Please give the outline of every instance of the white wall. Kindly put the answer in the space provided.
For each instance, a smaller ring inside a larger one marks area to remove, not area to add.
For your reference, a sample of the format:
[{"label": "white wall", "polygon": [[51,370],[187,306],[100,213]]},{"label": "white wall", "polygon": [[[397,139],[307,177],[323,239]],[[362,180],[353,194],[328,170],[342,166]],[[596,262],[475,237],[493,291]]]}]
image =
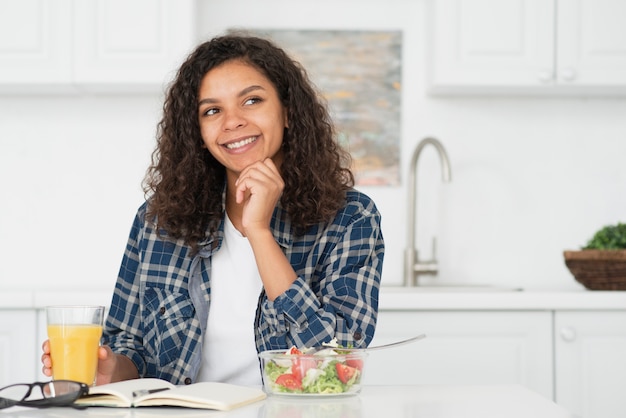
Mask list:
[{"label": "white wall", "polygon": [[[400,284],[402,277],[402,255],[406,238],[406,175],[411,152],[420,139],[430,134],[442,140],[452,161],[452,184],[442,185],[438,159],[431,149],[425,150],[420,161],[418,221],[419,247],[425,258],[431,255],[431,237],[438,237],[439,281],[497,284],[533,288],[580,288],[563,265],[562,250],[579,248],[600,226],[626,220],[625,172],[622,168],[626,147],[626,99],[536,98],[432,98],[426,94],[423,81],[425,66],[424,1],[393,0],[255,1],[200,1],[198,41],[233,27],[333,29],[400,29],[404,31],[402,118],[402,187],[370,187],[362,189],[375,199],[383,215],[383,229],[387,244],[383,283]],[[161,97],[155,96],[0,96],[0,289],[66,288],[107,289],[113,286],[132,219],[143,197],[140,184],[152,150]]]},{"label": "white wall", "polygon": [[150,158],[160,102],[158,97],[93,97],[16,96],[0,98],[0,188],[2,195],[0,209],[0,288],[18,289],[67,287],[72,288],[110,288],[115,280],[135,210],[141,203],[143,196],[140,183]]}]

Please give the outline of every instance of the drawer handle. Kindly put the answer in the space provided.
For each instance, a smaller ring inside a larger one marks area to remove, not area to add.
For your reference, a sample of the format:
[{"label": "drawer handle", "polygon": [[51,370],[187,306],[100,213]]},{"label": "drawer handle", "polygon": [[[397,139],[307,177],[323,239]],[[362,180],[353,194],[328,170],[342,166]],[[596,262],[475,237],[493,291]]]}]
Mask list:
[{"label": "drawer handle", "polygon": [[563,341],[570,342],[574,341],[576,338],[576,330],[570,327],[565,327],[561,329],[560,334]]}]

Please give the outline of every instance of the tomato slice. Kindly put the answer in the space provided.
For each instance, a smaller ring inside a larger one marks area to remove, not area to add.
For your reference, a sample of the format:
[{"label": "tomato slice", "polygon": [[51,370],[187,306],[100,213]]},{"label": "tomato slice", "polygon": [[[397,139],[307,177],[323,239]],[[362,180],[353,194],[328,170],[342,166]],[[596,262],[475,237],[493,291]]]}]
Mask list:
[{"label": "tomato slice", "polygon": [[296,377],[293,373],[286,373],[277,377],[275,383],[284,387],[291,390],[302,390],[302,385],[301,380]]},{"label": "tomato slice", "polygon": [[303,354],[297,347],[293,346],[288,350],[287,354],[292,355],[299,355]]},{"label": "tomato slice", "polygon": [[362,371],[363,367],[363,360],[359,359],[347,359],[345,363],[349,366],[357,369],[360,371]]},{"label": "tomato slice", "polygon": [[336,366],[337,375],[340,381],[345,384],[353,378],[358,371],[358,369],[341,363],[336,363],[335,368]]}]

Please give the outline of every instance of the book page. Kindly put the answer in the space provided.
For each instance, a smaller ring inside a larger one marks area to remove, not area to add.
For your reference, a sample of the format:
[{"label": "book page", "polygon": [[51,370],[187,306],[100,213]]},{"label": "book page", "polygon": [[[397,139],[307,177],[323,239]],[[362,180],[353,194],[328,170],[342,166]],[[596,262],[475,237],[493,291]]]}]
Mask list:
[{"label": "book page", "polygon": [[167,381],[154,378],[141,378],[123,381],[103,385],[90,387],[88,395],[77,400],[75,403],[81,405],[94,405],[124,407],[131,407],[134,399],[133,392],[138,391],[150,391],[164,388],[175,389],[176,386]]},{"label": "book page", "polygon": [[258,388],[215,382],[201,382],[186,386],[179,386],[173,390],[154,393],[135,398],[135,406],[155,406],[162,405],[221,410],[225,411],[264,399],[266,395],[262,389]]}]

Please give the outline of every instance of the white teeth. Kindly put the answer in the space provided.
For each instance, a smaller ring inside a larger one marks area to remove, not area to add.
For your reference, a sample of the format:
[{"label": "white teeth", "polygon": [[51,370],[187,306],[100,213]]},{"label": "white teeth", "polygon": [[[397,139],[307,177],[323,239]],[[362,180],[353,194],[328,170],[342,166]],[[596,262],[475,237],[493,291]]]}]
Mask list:
[{"label": "white teeth", "polygon": [[233,143],[228,144],[225,146],[229,149],[236,149],[242,147],[255,141],[258,138],[255,136]]}]

